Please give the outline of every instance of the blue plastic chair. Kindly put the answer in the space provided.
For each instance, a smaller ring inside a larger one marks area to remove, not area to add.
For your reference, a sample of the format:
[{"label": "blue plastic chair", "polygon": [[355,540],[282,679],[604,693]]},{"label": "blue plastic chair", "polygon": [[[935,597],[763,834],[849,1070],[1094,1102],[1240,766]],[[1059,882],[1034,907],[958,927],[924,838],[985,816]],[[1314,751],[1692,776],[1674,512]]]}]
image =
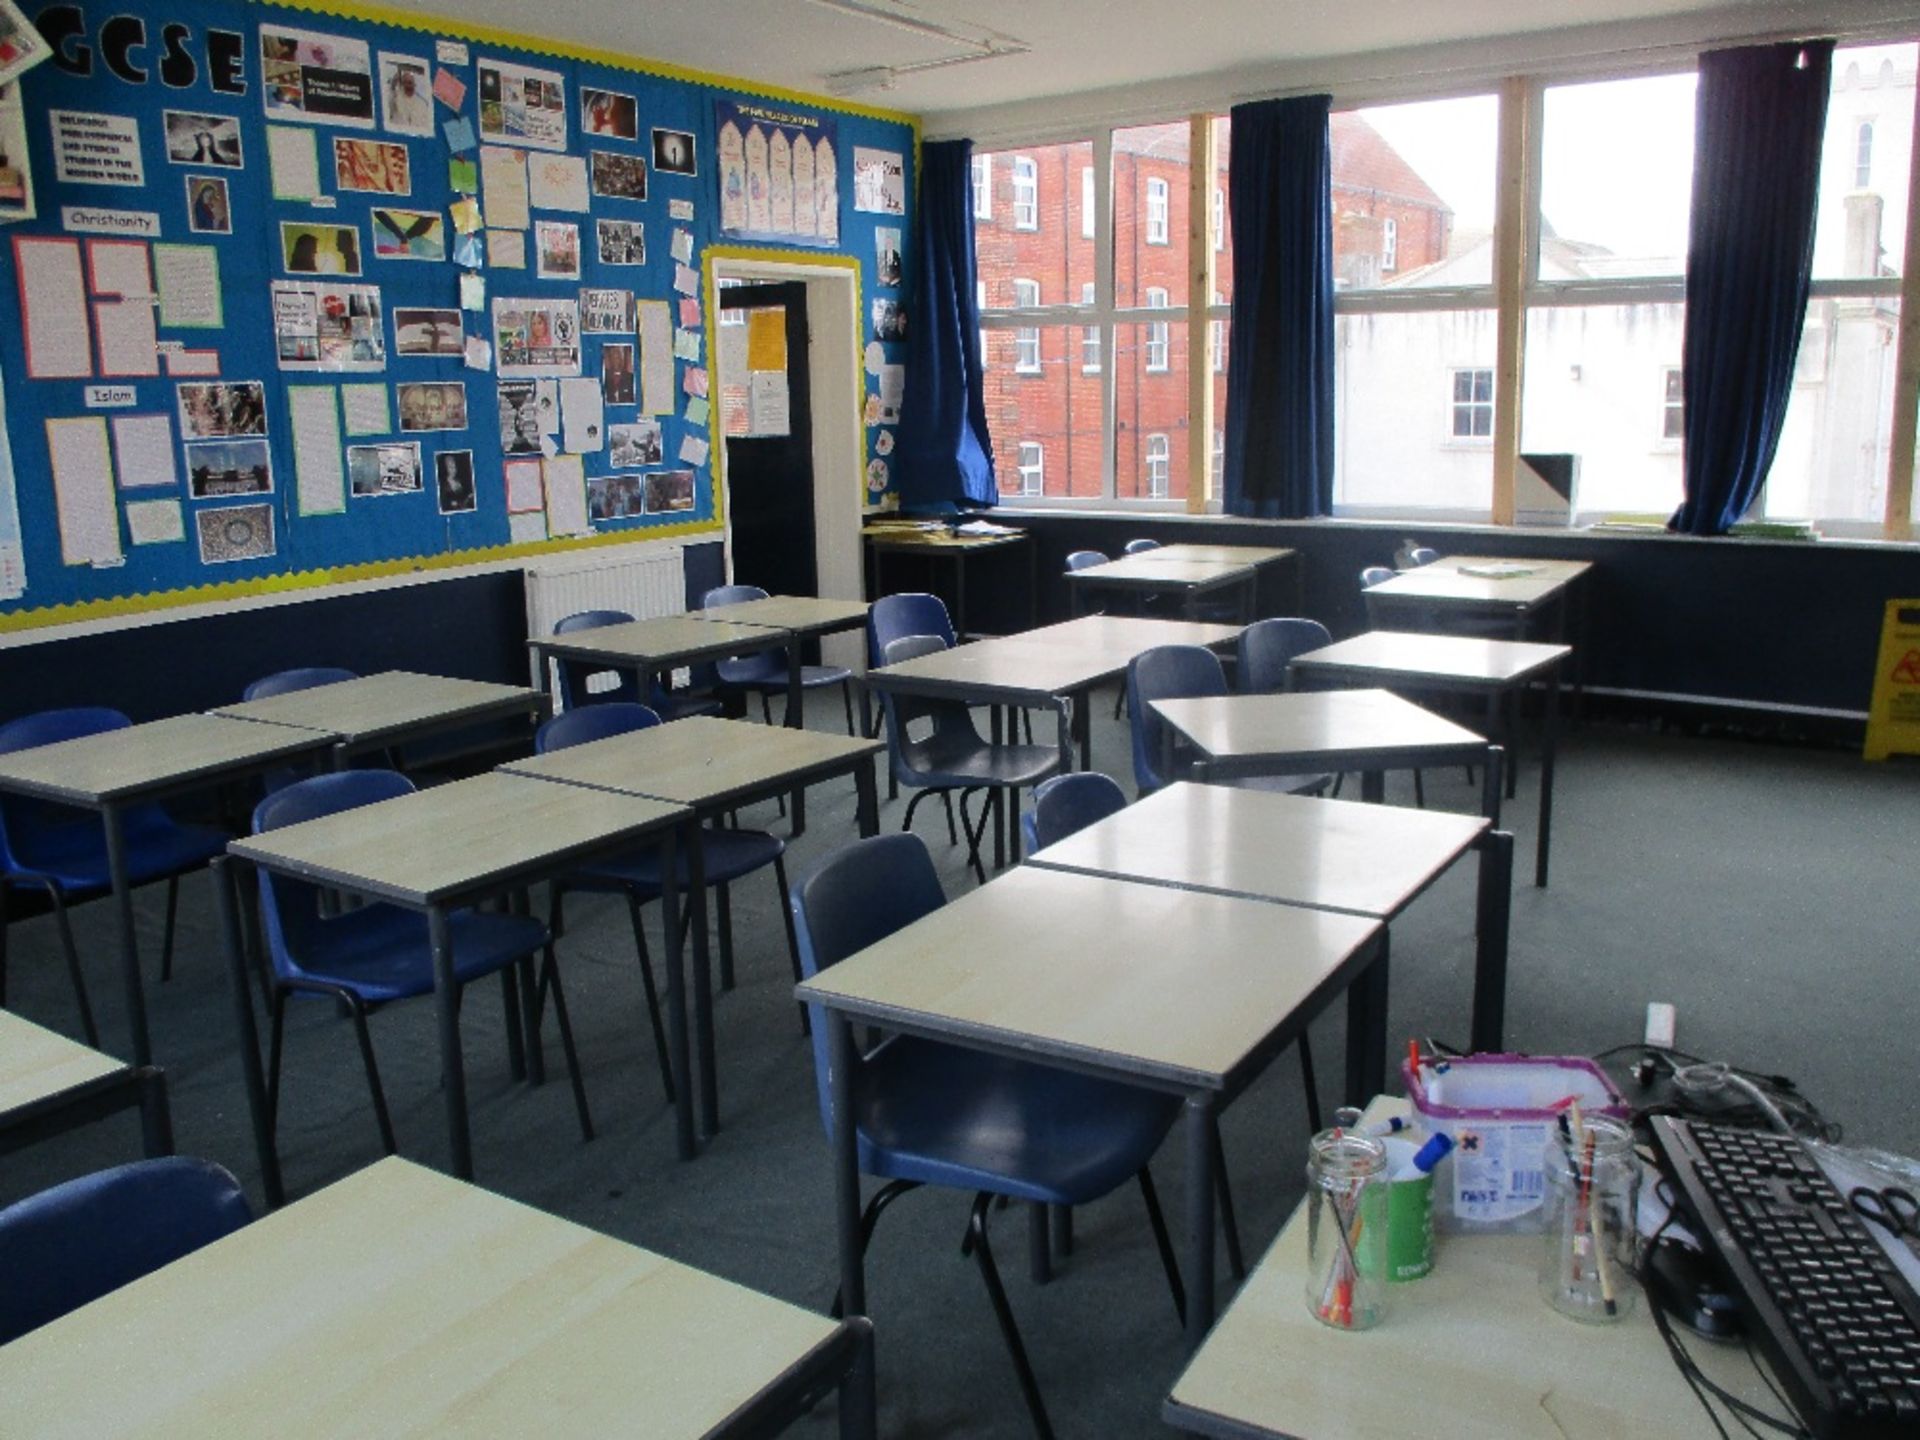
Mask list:
[{"label": "blue plastic chair", "polygon": [[[784,695],[788,687],[788,656],[785,648],[719,661],[715,667],[718,690],[759,694],[764,721],[771,725],[770,696],[776,693]],[[852,706],[852,671],[844,667],[805,664],[801,668],[801,689],[806,690],[837,686],[841,687],[848,736],[856,734]],[[709,589],[702,598],[702,609],[769,598],[766,590],[751,585],[731,585]]]},{"label": "blue plastic chair", "polygon": [[1375,565],[1364,567],[1360,573],[1360,587],[1364,591],[1394,578],[1396,573],[1391,567]]},{"label": "blue plastic chair", "polygon": [[[1129,663],[1126,682],[1136,786],[1144,797],[1175,779],[1160,771],[1166,725],[1151,708],[1150,701],[1161,699],[1225,696],[1228,692],[1224,671],[1217,656],[1204,647],[1184,645],[1160,646],[1140,653]],[[1297,794],[1320,794],[1332,782],[1330,774],[1246,777],[1229,782],[1237,787]]]},{"label": "blue plastic chair", "polygon": [[[559,692],[564,709],[570,710],[598,703],[638,703],[640,698],[632,671],[597,671],[587,662],[556,659]],[[693,715],[719,715],[723,708],[718,700],[705,691],[710,680],[711,666],[694,666],[694,685],[685,692],[671,692],[650,677],[647,704],[666,721]],[[634,615],[620,610],[602,609],[579,612],[557,621],[552,632],[556,635],[634,621]],[[592,691],[587,684],[592,678],[612,674],[617,682],[611,687]]]},{"label": "blue plastic chair", "polygon": [[136,1162],[72,1179],[0,1210],[0,1321],[0,1346],[10,1342],[246,1226],[254,1216],[238,1182],[226,1169],[203,1160],[171,1156]]},{"label": "blue plastic chair", "polygon": [[[1100,1200],[1131,1177],[1137,1178],[1177,1311],[1184,1318],[1184,1292],[1148,1165],[1181,1109],[1176,1097],[916,1037],[894,1036],[854,1059],[851,1080],[859,1170],[887,1182],[864,1207],[860,1238],[863,1254],[882,1212],[900,1195],[925,1184],[975,1192],[961,1253],[976,1260],[1037,1432],[1052,1435],[1043,1402],[989,1246],[987,1219],[996,1196],[1044,1205],[1077,1206]],[[807,978],[937,910],[946,901],[926,845],[915,835],[888,835],[858,841],[833,853],[797,885],[791,902],[803,972]],[[823,1122],[831,1138],[829,1030],[817,1013],[812,1027],[816,1079]]]},{"label": "blue plastic chair", "polygon": [[1439,559],[1439,551],[1428,547],[1416,547],[1409,554],[1409,559],[1414,566],[1425,566],[1433,563]]},{"label": "blue plastic chair", "polygon": [[1332,637],[1326,626],[1312,619],[1292,617],[1262,619],[1246,627],[1238,638],[1236,648],[1237,683],[1241,694],[1284,693],[1293,688],[1289,666],[1296,656],[1332,644]]},{"label": "blue plastic chair", "polygon": [[885,647],[891,641],[913,635],[935,635],[948,647],[956,646],[958,639],[944,603],[936,596],[924,593],[900,593],[880,597],[870,604],[867,625],[868,665],[875,668],[884,664]]},{"label": "blue plastic chair", "polygon": [[1104,773],[1087,771],[1054,776],[1034,789],[1031,809],[1022,816],[1022,830],[1028,855],[1127,807],[1128,800],[1120,785]]},{"label": "blue plastic chair", "polygon": [[[104,823],[92,812],[23,797],[0,795],[0,1007],[6,1000],[8,890],[16,886],[45,889],[51,903],[87,1043],[97,1046],[99,1041],[66,905],[111,892]],[[224,852],[230,836],[217,828],[177,823],[159,804],[130,807],[123,815],[129,882],[136,886],[164,879],[168,884],[161,960],[161,980],[170,978],[180,875],[196,870]],[[95,706],[41,711],[0,726],[0,753],[9,753],[131,727],[132,721],[120,711]]]},{"label": "blue plastic chair", "polygon": [[[383,1148],[388,1155],[398,1151],[366,1017],[385,1004],[432,994],[435,978],[426,916],[378,901],[325,915],[319,886],[263,869],[258,873],[262,928],[273,977],[267,1103],[270,1129],[277,1113],[286,1006],[292,996],[325,996],[339,1001],[352,1017]],[[592,1139],[592,1125],[548,928],[538,920],[517,915],[458,910],[448,916],[456,985],[460,988],[541,954],[540,991],[551,988],[583,1137]],[[252,832],[260,834],[415,792],[412,782],[394,771],[371,769],[343,771],[302,780],[264,799],[253,811]],[[509,1034],[519,1022],[515,986],[506,982]]]},{"label": "blue plastic chair", "polygon": [[[641,917],[641,906],[662,894],[662,877],[656,850],[651,845],[571,871],[551,884],[549,927],[556,937],[564,933],[563,897],[570,891],[623,895],[626,901],[665,1093],[671,1104],[675,1091],[656,985]],[[784,864],[784,841],[768,832],[711,825],[701,830],[704,879],[715,890],[722,989],[733,988],[733,938],[729,885],[754,871],[771,866],[776,879],[781,915],[787,917],[788,882]],[[616,703],[593,705],[552,718],[541,725],[535,736],[536,753],[542,754],[660,725],[660,717],[644,706]],[[690,881],[689,857],[682,846],[676,855],[676,882],[684,888]],[[788,939],[796,984],[800,973],[789,920]],[[691,923],[691,906],[682,911],[682,939]]]},{"label": "blue plastic chair", "polygon": [[[993,811],[992,796],[982,803],[977,825],[966,814],[967,793],[977,789],[1002,792],[1008,803],[1017,804],[1018,789],[1036,784],[1057,772],[1062,759],[1053,747],[1008,742],[996,744],[980,735],[965,703],[882,691],[891,774],[899,787],[961,790],[962,827],[969,849],[968,860],[982,884],[987,879],[978,847]],[[897,664],[948,648],[937,635],[915,635],[889,641],[882,656],[885,665]],[[923,738],[913,739],[912,728],[924,720],[932,728]],[[912,805],[903,820],[903,831],[912,825]]]},{"label": "blue plastic chair", "polygon": [[1066,570],[1070,572],[1108,563],[1110,558],[1103,553],[1095,550],[1079,550],[1068,554],[1065,561]]},{"label": "blue plastic chair", "polygon": [[1123,554],[1134,555],[1150,551],[1161,547],[1162,542],[1149,538],[1139,538],[1129,541],[1124,545]]},{"label": "blue plastic chair", "polygon": [[359,678],[355,671],[337,667],[307,667],[284,670],[265,676],[248,684],[243,691],[243,700],[250,701],[351,680]]}]

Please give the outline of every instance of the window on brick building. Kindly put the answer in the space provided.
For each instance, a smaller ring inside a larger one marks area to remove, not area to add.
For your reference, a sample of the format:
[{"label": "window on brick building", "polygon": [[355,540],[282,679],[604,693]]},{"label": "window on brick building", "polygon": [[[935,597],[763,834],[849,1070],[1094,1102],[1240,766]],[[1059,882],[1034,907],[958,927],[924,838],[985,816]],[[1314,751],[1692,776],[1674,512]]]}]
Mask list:
[{"label": "window on brick building", "polygon": [[1152,434],[1147,437],[1145,455],[1147,490],[1149,498],[1164,499],[1170,496],[1170,448],[1167,434]]},{"label": "window on brick building", "polygon": [[[1038,374],[1042,369],[1040,331],[1037,326],[1023,326],[1015,330],[1015,371],[1024,374]],[[1014,308],[1019,309],[1032,309],[1040,306],[1040,282],[1031,279],[1017,278],[1012,283]]]},{"label": "window on brick building", "polygon": [[1218,425],[1212,428],[1212,442],[1209,475],[1208,499],[1218,499],[1221,494],[1224,471],[1224,429]]},{"label": "window on brick building", "polygon": [[990,220],[992,215],[992,159],[990,155],[977,155],[971,159],[972,203],[973,217],[977,220]]},{"label": "window on brick building", "polygon": [[1012,223],[1015,230],[1036,231],[1039,227],[1038,168],[1036,162],[1029,156],[1015,156],[1012,162]]},{"label": "window on brick building", "polygon": [[[987,303],[987,286],[985,280],[976,280],[976,312],[984,311]],[[983,326],[977,333],[980,357],[985,364],[988,348],[987,331]]]},{"label": "window on brick building", "polygon": [[[1145,369],[1152,374],[1169,370],[1170,328],[1166,321],[1149,322],[1145,327]],[[1150,309],[1164,309],[1168,307],[1168,292],[1163,288],[1149,287],[1146,292],[1146,306]]]},{"label": "window on brick building", "polygon": [[1669,366],[1662,369],[1663,399],[1662,407],[1661,440],[1670,442],[1682,440],[1684,436],[1684,410],[1681,369],[1677,366]]},{"label": "window on brick building", "polygon": [[1019,445],[1018,469],[1020,478],[1020,495],[1025,496],[1039,496],[1044,494],[1044,449],[1042,443],[1022,441]]},{"label": "window on brick building", "polygon": [[[1084,326],[1082,330],[1082,371],[1086,374],[1098,374],[1102,369],[1102,359],[1101,327],[1097,323]],[[1095,299],[1095,286],[1091,281],[1083,286],[1081,301],[1082,306],[1093,306]]]},{"label": "window on brick building", "polygon": [[1870,120],[1858,124],[1855,141],[1854,170],[1854,189],[1867,191],[1871,186],[1873,149],[1874,145],[1874,123]]},{"label": "window on brick building", "polygon": [[1226,368],[1227,344],[1227,322],[1219,319],[1209,321],[1209,337],[1212,369],[1216,373],[1224,373]]},{"label": "window on brick building", "polygon": [[1493,428],[1493,371],[1489,368],[1464,368],[1454,370],[1451,375],[1450,436],[1456,440],[1490,439]]},{"label": "window on brick building", "polygon": [[1090,167],[1083,167],[1081,171],[1081,234],[1083,238],[1090,239],[1094,238],[1096,233],[1096,191],[1094,170]]},{"label": "window on brick building", "polygon": [[1215,186],[1212,191],[1210,222],[1210,231],[1213,248],[1216,252],[1224,251],[1226,240],[1225,190],[1221,187]]},{"label": "window on brick building", "polygon": [[1145,235],[1146,244],[1165,245],[1169,243],[1169,223],[1170,205],[1169,186],[1166,180],[1151,176],[1146,182]]},{"label": "window on brick building", "polygon": [[1382,230],[1382,255],[1381,264],[1383,272],[1393,272],[1397,267],[1398,239],[1398,225],[1394,218],[1389,217],[1384,220]]}]

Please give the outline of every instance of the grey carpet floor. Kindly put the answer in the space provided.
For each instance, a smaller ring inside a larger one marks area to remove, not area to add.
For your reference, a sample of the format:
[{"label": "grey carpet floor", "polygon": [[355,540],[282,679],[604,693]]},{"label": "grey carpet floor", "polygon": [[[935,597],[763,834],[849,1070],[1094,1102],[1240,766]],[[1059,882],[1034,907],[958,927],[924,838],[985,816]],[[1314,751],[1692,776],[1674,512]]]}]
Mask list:
[{"label": "grey carpet floor", "polygon": [[[1920,766],[1868,766],[1848,755],[1585,726],[1564,739],[1551,889],[1530,886],[1537,773],[1529,764],[1506,820],[1517,836],[1508,1035],[1518,1049],[1581,1054],[1639,1037],[1648,1000],[1675,1002],[1682,1048],[1788,1074],[1856,1139],[1920,1152],[1920,1113],[1887,1092],[1911,1055],[1912,991],[1920,902],[1913,861]],[[740,985],[716,1007],[723,1128],[693,1164],[676,1160],[622,905],[594,897],[572,902],[561,956],[599,1137],[581,1144],[564,1082],[533,1089],[509,1081],[497,987],[470,995],[464,1024],[479,1184],[810,1308],[825,1309],[837,1283],[829,1177],[810,1052],[800,1033],[770,874],[735,886]],[[1017,1208],[995,1218],[996,1249],[1056,1424],[1062,1436],[1156,1435],[1161,1400],[1182,1364],[1181,1338],[1135,1189],[1126,1187],[1077,1216],[1075,1252],[1044,1287],[1027,1279],[1025,1217]],[[868,1258],[884,1433],[899,1437],[1025,1437],[1030,1431],[979,1280],[959,1250],[968,1197],[922,1190],[889,1211]],[[149,991],[156,1050],[170,1077],[178,1149],[221,1161],[259,1193],[207,883],[185,881],[176,978]],[[378,1144],[349,1025],[324,1004],[304,1004],[290,1023],[281,1144],[289,1192],[306,1194],[377,1158]],[[1390,1033],[1465,1041],[1471,976],[1473,883],[1470,865],[1440,880],[1395,926]],[[1300,1197],[1307,1128],[1296,1060],[1287,1054],[1225,1114],[1223,1128],[1246,1244],[1257,1255]],[[376,1016],[374,1030],[403,1154],[428,1164],[446,1163],[432,1007],[415,1003]],[[0,1166],[0,1202],[137,1154],[137,1124],[123,1117],[30,1150]],[[72,1035],[78,1026],[48,918],[15,925],[10,1002],[20,1013]],[[107,1050],[124,1046],[110,906],[90,904],[76,921]],[[795,874],[854,835],[851,785],[838,782],[812,792],[809,832],[791,847]],[[931,802],[915,818],[953,895],[974,883]],[[1339,1004],[1312,1030],[1323,1094],[1333,1103],[1344,1058]],[[1126,733],[1096,696],[1096,766],[1124,773]],[[1477,793],[1454,771],[1426,775],[1429,805],[1470,811]],[[1181,1163],[1176,1142],[1154,1164],[1177,1228]],[[143,954],[157,956],[162,893],[140,896]],[[795,1428],[798,1435],[833,1434],[830,1405]],[[770,802],[741,817],[784,834]],[[1388,798],[1411,804],[1408,777],[1394,776]],[[897,828],[905,802],[883,805],[882,826]]]}]

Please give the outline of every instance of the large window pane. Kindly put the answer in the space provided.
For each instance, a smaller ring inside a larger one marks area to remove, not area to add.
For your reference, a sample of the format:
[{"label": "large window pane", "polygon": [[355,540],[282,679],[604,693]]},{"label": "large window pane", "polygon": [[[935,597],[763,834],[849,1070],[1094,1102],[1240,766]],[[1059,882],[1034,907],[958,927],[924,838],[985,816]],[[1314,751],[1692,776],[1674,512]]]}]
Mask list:
[{"label": "large window pane", "polygon": [[1121,499],[1183,499],[1187,492],[1189,422],[1187,344],[1184,322],[1121,323],[1115,326],[1115,497]]},{"label": "large window pane", "polygon": [[1836,51],[1821,172],[1813,275],[1817,280],[1899,275],[1903,260],[1913,127],[1916,55],[1920,48],[1911,44],[1851,47]]},{"label": "large window pane", "polygon": [[1577,507],[1584,513],[1670,514],[1681,499],[1681,447],[1678,391],[1685,307],[1677,301],[1645,304],[1537,307],[1528,312],[1521,448],[1524,452],[1569,453],[1580,458]]},{"label": "large window pane", "polygon": [[1121,309],[1146,304],[1145,294],[1150,288],[1164,291],[1175,305],[1185,304],[1188,263],[1189,126],[1183,122],[1114,130],[1112,139],[1115,302]]},{"label": "large window pane", "polygon": [[1498,98],[1488,95],[1339,112],[1330,117],[1335,283],[1342,290],[1490,285],[1498,120]]},{"label": "large window pane", "polygon": [[[1098,497],[1102,494],[1102,425],[1099,375],[1083,376],[1081,361],[1083,337],[1081,326],[1049,325],[1018,329],[990,329],[985,332],[985,408],[995,455],[998,488],[1003,496]],[[1030,371],[1022,367],[1029,358],[1038,358],[1038,368]]]},{"label": "large window pane", "polygon": [[1891,432],[1899,306],[1897,296],[1880,297],[1815,297],[1809,304],[1781,441],[1763,493],[1762,513],[1769,517],[1878,522],[1884,517]]},{"label": "large window pane", "polygon": [[[1496,322],[1492,310],[1342,313],[1336,317],[1336,505],[1344,509],[1435,509],[1481,513],[1490,511],[1492,486],[1491,410],[1474,398],[1484,390],[1490,395],[1496,356]],[[1489,434],[1477,434],[1484,418]]]},{"label": "large window pane", "polygon": [[1074,304],[1085,285],[1095,281],[1093,240],[1083,233],[1082,172],[1092,166],[1092,143],[1083,142],[986,153],[976,157],[976,184],[984,171],[989,187],[985,203],[976,190],[974,214],[978,278],[983,288],[982,309],[1009,309],[1018,303],[1014,282],[1019,278],[1037,283],[1042,305]]},{"label": "large window pane", "polygon": [[1696,76],[1690,73],[1551,87],[1545,90],[1541,169],[1541,237],[1539,277],[1544,282],[1681,276],[1684,272],[1690,210]]},{"label": "large window pane", "polygon": [[1233,256],[1229,186],[1231,146],[1231,120],[1227,115],[1213,119],[1216,169],[1212,184],[1212,232],[1215,249],[1215,287],[1219,301],[1230,302],[1232,294]]}]

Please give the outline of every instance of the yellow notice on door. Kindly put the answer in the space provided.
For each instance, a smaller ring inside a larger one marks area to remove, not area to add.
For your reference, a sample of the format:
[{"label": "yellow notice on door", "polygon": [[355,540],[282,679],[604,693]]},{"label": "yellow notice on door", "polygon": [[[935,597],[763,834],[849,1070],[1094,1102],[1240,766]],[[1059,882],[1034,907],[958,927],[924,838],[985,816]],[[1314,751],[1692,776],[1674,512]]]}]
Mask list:
[{"label": "yellow notice on door", "polygon": [[787,367],[786,320],[784,306],[757,308],[748,312],[748,355],[747,368],[751,371],[785,371]]},{"label": "yellow notice on door", "polygon": [[1863,756],[1869,760],[1884,760],[1894,753],[1920,754],[1920,598],[1887,601]]}]

